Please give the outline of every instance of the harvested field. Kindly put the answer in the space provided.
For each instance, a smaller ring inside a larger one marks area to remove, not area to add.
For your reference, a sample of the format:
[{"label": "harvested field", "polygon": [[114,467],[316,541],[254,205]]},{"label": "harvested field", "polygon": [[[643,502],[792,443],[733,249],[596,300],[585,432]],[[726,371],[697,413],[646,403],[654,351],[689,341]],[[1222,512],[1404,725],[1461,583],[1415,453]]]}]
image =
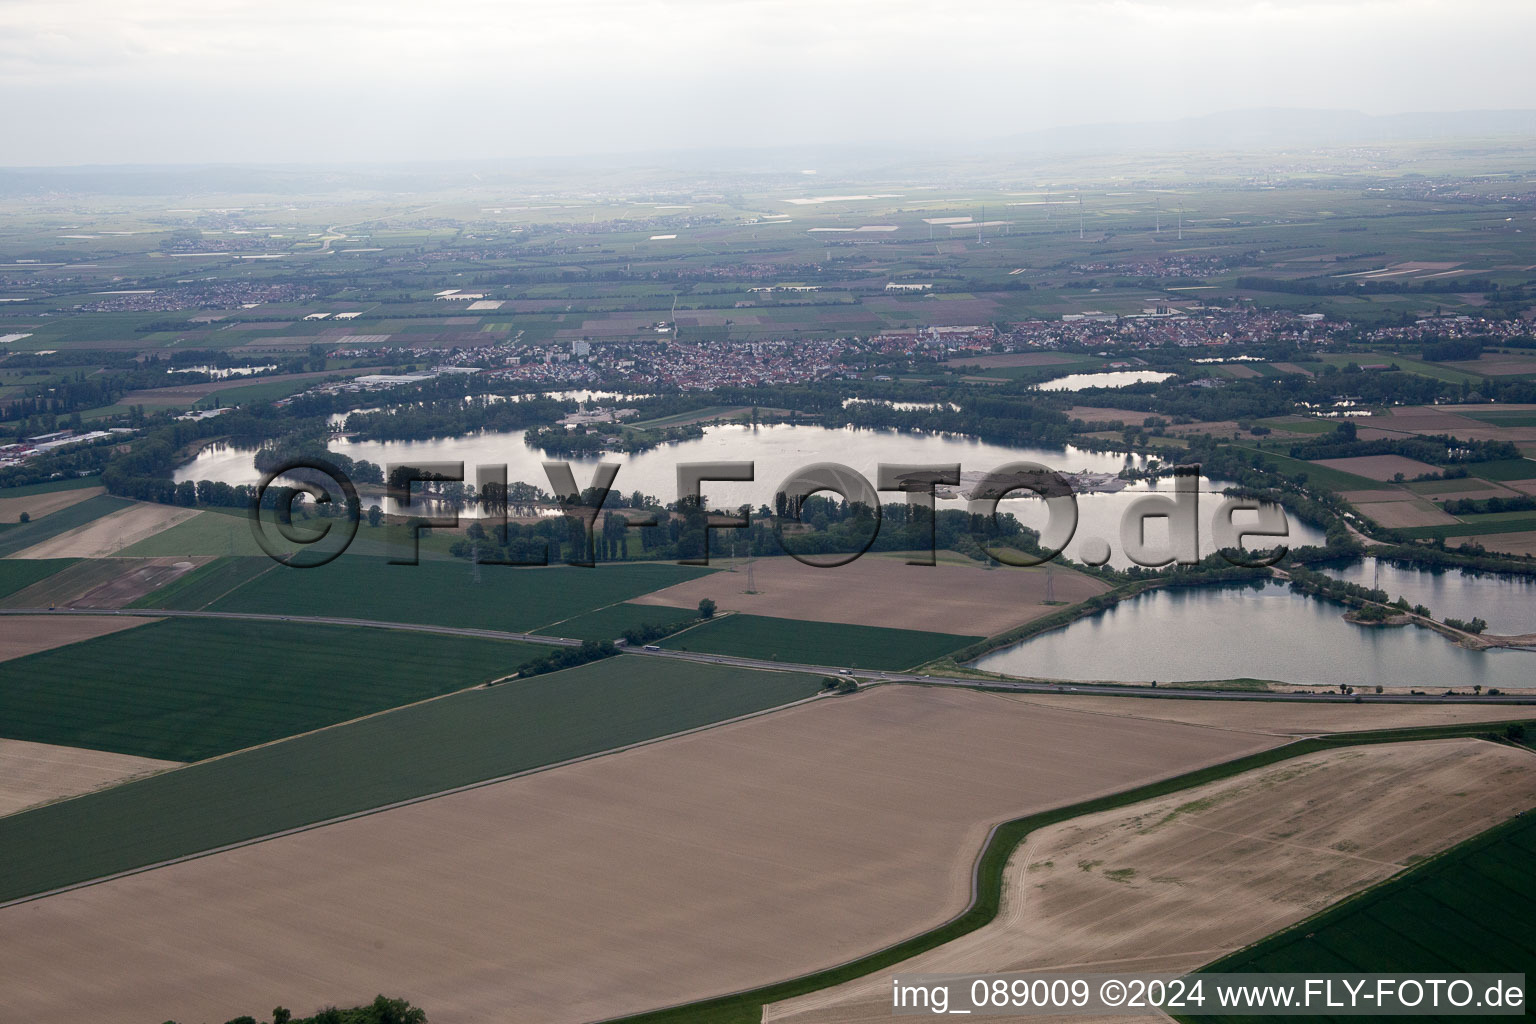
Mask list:
[{"label": "harvested field", "polygon": [[43,492],[19,497],[0,498],[0,523],[16,523],[24,512],[34,521],[54,512],[106,492],[104,487],[94,487]]},{"label": "harvested field", "polygon": [[1536,803],[1536,761],[1525,751],[1464,739],[1426,741],[1330,751],[1298,758],[1176,794],[1045,828],[1028,838],[1008,864],[1002,913],[986,927],[880,973],[768,1008],[765,1019],[840,1024],[891,1020],[889,976],[895,972],[954,973],[1068,970],[1187,972],[1308,916],[1336,901],[1524,811]]},{"label": "harvested field", "polygon": [[92,558],[113,555],[124,548],[201,514],[198,510],[148,503],[136,503],[128,507],[15,553],[8,557],[30,559],[67,557]]},{"label": "harvested field", "polygon": [[159,621],[151,618],[125,617],[48,615],[26,616],[8,615],[0,618],[0,662],[103,636]]},{"label": "harvested field", "polygon": [[1473,360],[1447,362],[1443,365],[1469,373],[1488,376],[1502,376],[1536,374],[1536,356],[1504,352],[1502,353],[1484,353],[1480,358]]},{"label": "harvested field", "polygon": [[440,1024],[497,1020],[578,1021],[599,1019],[797,975],[888,943],[952,917],[969,899],[971,863],[992,822],[1265,748],[1274,738],[1025,707],[976,692],[884,688],[852,697],[829,699],[590,761],[333,825],[0,910],[0,956],[26,983],[7,994],[17,1019],[220,1019],[279,998],[298,1009],[363,1002],[380,990],[408,992]]},{"label": "harvested field", "polygon": [[1487,550],[1520,555],[1536,555],[1536,531],[1517,532],[1481,535],[1474,539]]},{"label": "harvested field", "polygon": [[1275,369],[1283,373],[1290,374],[1301,374],[1309,377],[1314,376],[1313,372],[1292,362],[1274,362],[1269,364]]},{"label": "harvested field", "polygon": [[1392,455],[1375,455],[1330,459],[1312,460],[1314,464],[1375,480],[1386,481],[1392,480],[1399,473],[1410,479],[1420,475],[1440,472],[1438,467],[1402,456]]},{"label": "harvested field", "polygon": [[155,760],[93,750],[29,742],[0,739],[0,817],[32,806],[101,789],[135,777],[177,766],[178,762]]},{"label": "harvested field", "polygon": [[1048,579],[1053,579],[1055,600],[1075,603],[1106,590],[1106,586],[1095,579],[1056,567],[1049,573],[1043,568],[992,570],[958,565],[912,566],[889,559],[863,558],[835,570],[814,568],[786,556],[756,559],[753,574],[756,593],[746,594],[746,572],[724,572],[692,580],[633,599],[633,603],[666,605],[696,610],[700,598],[713,598],[722,609],[778,618],[886,627],[966,635],[993,635],[1056,610],[1043,603]]},{"label": "harvested field", "polygon": [[1458,522],[1455,518],[1428,501],[1398,501],[1356,504],[1357,510],[1383,527],[1394,528],[1446,525]]},{"label": "harvested field", "polygon": [[1215,372],[1223,376],[1235,379],[1248,379],[1260,377],[1261,373],[1253,367],[1238,363],[1229,363],[1215,368]]},{"label": "harvested field", "polygon": [[967,367],[976,366],[981,368],[1050,366],[1083,363],[1083,359],[1075,356],[1049,352],[1028,352],[1020,353],[955,357],[942,364],[948,367]]},{"label": "harvested field", "polygon": [[1147,412],[1121,409],[1109,407],[1074,406],[1067,411],[1069,417],[1089,422],[1119,422],[1126,425],[1141,426],[1148,417],[1155,414]]},{"label": "harvested field", "polygon": [[1289,737],[1447,725],[1489,721],[1509,721],[1536,716],[1535,706],[1302,703],[1124,697],[1091,695],[1009,694],[1006,699],[1053,708],[1061,708],[1090,713],[1165,721]]}]

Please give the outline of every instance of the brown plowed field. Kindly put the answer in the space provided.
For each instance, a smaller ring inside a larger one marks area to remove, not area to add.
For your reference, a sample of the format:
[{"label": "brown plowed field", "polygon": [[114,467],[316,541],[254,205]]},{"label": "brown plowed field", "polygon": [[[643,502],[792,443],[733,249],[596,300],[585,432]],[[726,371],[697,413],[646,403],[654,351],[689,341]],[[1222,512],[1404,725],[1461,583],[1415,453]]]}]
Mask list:
[{"label": "brown plowed field", "polygon": [[132,616],[22,615],[0,616],[0,662],[6,661],[73,643],[160,621],[153,618]]},{"label": "brown plowed field", "polygon": [[839,568],[815,568],[788,557],[758,558],[753,564],[754,594],[746,593],[747,571],[714,573],[634,599],[636,603],[695,609],[702,598],[714,599],[721,609],[774,617],[930,631],[972,636],[991,635],[1057,610],[1044,603],[1048,577],[1056,601],[1075,603],[1108,589],[1101,581],[1060,567],[986,569],[959,565],[912,566],[895,559],[864,557]]},{"label": "brown plowed field", "polygon": [[35,805],[100,789],[137,776],[177,766],[177,762],[163,761],[101,751],[14,740],[0,739],[0,817]]},{"label": "brown plowed field", "polygon": [[845,960],[940,923],[964,908],[970,896],[971,863],[993,823],[1263,749],[1276,737],[1048,709],[972,691],[884,687],[852,697],[819,700],[789,710],[128,877],[0,910],[0,962],[7,964],[6,1013],[17,1021],[218,1020],[280,1002],[302,1014],[327,1004],[355,1005],[382,991],[406,995],[438,1024],[587,1021],[766,983]]},{"label": "brown plowed field", "polygon": [[1004,908],[992,925],[865,979],[769,1007],[764,1019],[811,1024],[891,1021],[890,976],[894,973],[967,973],[1058,970],[1096,972],[1187,972],[1303,918],[1430,855],[1536,805],[1536,760],[1529,752],[1472,740],[1443,740],[1346,749],[1308,756],[1152,801],[1055,825],[1027,838],[1006,869]]}]

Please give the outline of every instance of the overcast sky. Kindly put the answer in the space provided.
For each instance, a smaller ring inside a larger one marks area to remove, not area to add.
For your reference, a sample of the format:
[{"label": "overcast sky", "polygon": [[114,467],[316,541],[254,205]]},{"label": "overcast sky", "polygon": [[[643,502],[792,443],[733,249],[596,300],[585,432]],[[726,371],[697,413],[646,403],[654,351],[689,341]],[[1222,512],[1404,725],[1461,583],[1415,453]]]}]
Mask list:
[{"label": "overcast sky", "polygon": [[1165,119],[1249,107],[1318,107],[1373,112],[1536,107],[1530,40],[1536,37],[1536,3],[1531,0],[1132,0],[1069,2],[974,0],[955,6],[910,0],[553,0],[544,4],[506,0],[150,0],[0,0],[0,164],[353,161],[521,157],[698,147],[910,140],[952,145],[1055,125]]}]

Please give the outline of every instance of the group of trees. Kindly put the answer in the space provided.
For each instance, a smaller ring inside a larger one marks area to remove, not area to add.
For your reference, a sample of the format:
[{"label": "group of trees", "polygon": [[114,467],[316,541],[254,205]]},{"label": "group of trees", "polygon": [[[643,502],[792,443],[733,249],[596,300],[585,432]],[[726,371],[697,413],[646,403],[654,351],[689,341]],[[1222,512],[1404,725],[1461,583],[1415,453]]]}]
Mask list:
[{"label": "group of trees", "polygon": [[[326,1008],[309,1017],[297,1018],[287,1009],[279,1006],[272,1011],[271,1024],[428,1024],[426,1013],[403,999],[391,999],[379,994],[372,1003],[348,1009]],[[227,1024],[262,1024],[254,1017],[247,1015],[232,1019]],[[165,1024],[177,1024],[173,1020]]]}]

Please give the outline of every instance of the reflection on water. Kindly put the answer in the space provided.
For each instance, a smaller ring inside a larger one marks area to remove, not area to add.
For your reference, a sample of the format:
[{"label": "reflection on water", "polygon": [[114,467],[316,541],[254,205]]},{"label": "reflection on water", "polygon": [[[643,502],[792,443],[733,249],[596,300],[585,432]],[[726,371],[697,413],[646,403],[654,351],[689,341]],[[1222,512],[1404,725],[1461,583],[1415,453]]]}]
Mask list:
[{"label": "reflection on water", "polygon": [[1448,616],[1468,621],[1476,616],[1487,621],[1489,634],[1516,635],[1536,632],[1536,578],[1450,569],[1443,570],[1414,568],[1375,558],[1367,558],[1348,566],[1325,567],[1321,570],[1336,578],[1385,591],[1392,600],[1404,596],[1410,604],[1427,606],[1441,621]]},{"label": "reflection on water", "polygon": [[1156,590],[1122,602],[1106,611],[985,656],[976,662],[977,668],[1011,675],[1089,681],[1109,680],[1179,682],[1241,678],[1269,679],[1316,686],[1413,686],[1432,692],[1480,685],[1507,689],[1536,687],[1536,653],[1511,650],[1470,651],[1425,628],[1370,628],[1344,621],[1344,606],[1295,593],[1282,583],[1265,582],[1252,585]]},{"label": "reflection on water", "polygon": [[1158,382],[1171,378],[1175,374],[1156,371],[1112,371],[1108,372],[1072,374],[1050,380],[1037,385],[1039,390],[1050,391],[1078,391],[1090,388],[1117,388],[1139,383]]},{"label": "reflection on water", "polygon": [[[1063,472],[1086,470],[1115,474],[1127,464],[1127,455],[1076,448],[1003,447],[956,435],[780,424],[751,426],[735,424],[706,427],[705,435],[642,452],[570,459],[526,446],[523,431],[473,434],[461,437],[418,441],[361,441],[333,437],[331,451],[380,464],[419,462],[463,462],[471,483],[476,465],[508,465],[508,481],[524,481],[549,489],[542,462],[560,458],[572,463],[579,483],[590,481],[594,464],[605,461],[621,464],[614,488],[627,495],[637,490],[668,503],[678,497],[677,465],[688,462],[754,461],[754,482],[707,482],[703,490],[710,503],[723,507],[772,505],[774,492],[793,472],[818,462],[840,462],[876,480],[878,463],[960,464],[964,470],[990,470],[1018,460],[1035,462]],[[1172,492],[1170,481],[1137,481],[1115,494],[1087,494],[1078,496],[1079,526],[1066,554],[1074,558],[1087,539],[1109,540],[1114,567],[1130,565],[1120,553],[1119,523],[1127,507],[1138,496],[1153,491]],[[232,484],[255,484],[254,449],[212,446],[176,471],[175,480],[220,480]],[[1202,481],[1200,534],[1202,555],[1214,550],[1208,518],[1220,502],[1220,482]],[[1002,507],[1036,530],[1046,523],[1043,501],[1006,500]],[[1322,533],[1292,518],[1290,546],[1324,543]],[[1148,541],[1159,542],[1166,534],[1164,520],[1150,520]],[[964,509],[962,500],[940,501],[940,509]]]}]

